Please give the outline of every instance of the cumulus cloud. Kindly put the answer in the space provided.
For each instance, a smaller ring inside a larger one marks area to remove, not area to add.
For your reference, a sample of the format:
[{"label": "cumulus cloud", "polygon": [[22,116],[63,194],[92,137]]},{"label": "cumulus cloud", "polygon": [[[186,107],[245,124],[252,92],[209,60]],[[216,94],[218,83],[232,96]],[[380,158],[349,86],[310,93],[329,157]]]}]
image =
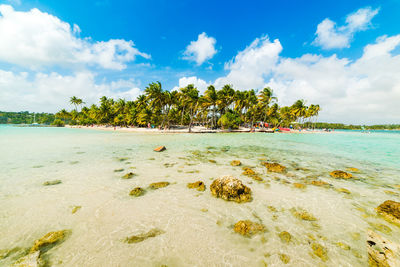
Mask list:
[{"label": "cumulus cloud", "polygon": [[212,37],[208,37],[206,33],[204,32],[198,35],[198,39],[195,41],[191,41],[184,52],[184,59],[196,62],[197,66],[202,64],[206,61],[212,58],[217,52],[216,48],[215,50],[216,39]]},{"label": "cumulus cloud", "polygon": [[367,8],[362,8],[351,14],[346,17],[346,22],[344,26],[339,26],[333,21],[328,18],[325,19],[317,26],[316,37],[313,44],[320,46],[324,49],[344,48],[349,47],[355,33],[361,31],[367,30],[371,25],[371,21],[378,13],[380,9],[373,9],[370,7],[365,7]]},{"label": "cumulus cloud", "polygon": [[179,88],[181,88],[185,87],[190,84],[192,84],[199,90],[202,95],[210,84],[203,80],[194,76],[190,76],[192,77],[183,77],[179,79],[179,85],[173,88],[172,90],[179,90]]},{"label": "cumulus cloud", "polygon": [[[347,58],[341,58],[336,55],[325,57],[321,55],[307,54],[297,58],[287,58],[280,56],[282,48],[278,39],[271,43],[266,37],[255,40],[249,47],[242,51],[231,61],[226,64],[228,75],[217,79],[213,84],[219,89],[225,84],[232,84],[235,89],[260,89],[268,86],[272,88],[281,105],[290,105],[299,99],[305,99],[308,104],[320,104],[322,109],[319,119],[321,121],[364,124],[389,123],[399,123],[400,105],[400,74],[400,55],[396,52],[400,45],[400,35],[390,36],[380,36],[375,42],[365,46],[361,57],[355,60],[351,60]],[[183,77],[179,82],[182,86],[193,83],[209,84],[197,77]]]},{"label": "cumulus cloud", "polygon": [[282,47],[278,39],[271,42],[267,36],[256,38],[247,48],[240,52],[229,62],[225,64],[225,69],[230,71],[227,76],[219,78],[215,81],[215,86],[220,87],[226,84],[231,84],[238,89],[243,89],[260,88],[264,83],[265,77],[269,75],[279,59],[279,55],[282,50]]},{"label": "cumulus cloud", "polygon": [[91,72],[85,71],[76,73],[72,75],[63,75],[54,72],[49,74],[43,73],[30,74],[26,72],[14,73],[10,71],[0,70],[0,110],[19,111],[27,110],[37,112],[56,112],[62,108],[72,108],[69,104],[69,98],[74,95],[83,99],[88,104],[97,103],[100,97],[104,96],[116,98],[124,98],[128,100],[134,100],[141,92],[134,80],[119,80],[111,82],[95,82],[96,75]]},{"label": "cumulus cloud", "polygon": [[149,58],[149,55],[141,52],[135,47],[133,42],[120,39],[114,39],[107,41],[93,42],[88,38],[79,38],[80,29],[78,25],[71,26],[67,23],[52,15],[42,12],[35,8],[27,12],[15,11],[10,5],[0,5],[0,61],[2,61],[34,69],[47,66],[57,66],[96,65],[103,68],[120,70],[125,68],[127,63],[134,60],[138,56]]}]

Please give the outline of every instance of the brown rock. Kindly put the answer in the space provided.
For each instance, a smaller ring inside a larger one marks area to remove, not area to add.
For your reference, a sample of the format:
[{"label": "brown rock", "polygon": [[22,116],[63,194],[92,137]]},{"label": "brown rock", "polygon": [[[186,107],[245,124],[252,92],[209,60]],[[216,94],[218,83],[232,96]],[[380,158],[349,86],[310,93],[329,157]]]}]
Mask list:
[{"label": "brown rock", "polygon": [[383,216],[387,221],[400,225],[400,202],[392,201],[393,200],[388,200],[386,201],[377,207],[377,213]]},{"label": "brown rock", "polygon": [[327,249],[321,245],[317,243],[312,243],[312,248],[314,255],[318,256],[324,262],[328,260]]},{"label": "brown rock", "polygon": [[337,179],[349,179],[353,177],[352,174],[339,170],[335,170],[335,171],[330,172],[330,176]]},{"label": "brown rock", "polygon": [[356,173],[360,172],[358,168],[350,167],[345,170]]},{"label": "brown rock", "polygon": [[153,183],[149,185],[150,189],[154,189],[153,190],[165,187],[169,185],[171,183],[167,182],[155,182],[157,183]]},{"label": "brown rock", "polygon": [[161,152],[167,149],[166,148],[165,146],[160,146],[154,149],[155,152]]},{"label": "brown rock", "polygon": [[255,171],[248,167],[245,167],[241,168],[245,171],[241,174],[248,176],[251,176],[256,174]]},{"label": "brown rock", "polygon": [[330,186],[330,184],[326,182],[319,180],[315,180],[311,182],[312,185],[319,186]]},{"label": "brown rock", "polygon": [[286,171],[286,167],[277,163],[263,162],[262,161],[262,165],[264,165],[268,170],[268,171],[272,172],[283,173]]},{"label": "brown rock", "polygon": [[125,242],[129,244],[134,243],[138,243],[143,241],[149,238],[152,238],[165,233],[165,231],[155,228],[146,233],[143,233],[138,235],[134,235],[126,238],[125,241]]},{"label": "brown rock", "polygon": [[292,235],[288,232],[286,231],[282,231],[284,232],[279,233],[279,238],[280,238],[282,242],[286,243],[290,243],[291,239],[292,239]]},{"label": "brown rock", "polygon": [[297,183],[292,184],[294,185],[294,187],[301,189],[305,189],[306,187],[306,185],[305,184]]},{"label": "brown rock", "polygon": [[197,189],[199,191],[205,191],[205,186],[204,182],[200,181],[197,181],[193,183],[189,183],[188,182],[187,187],[193,189]]},{"label": "brown rock", "polygon": [[210,187],[210,192],[211,190],[212,195],[218,198],[221,198],[228,201],[245,202],[251,201],[251,189],[243,184],[240,180],[230,176],[224,176],[215,180],[214,180]]},{"label": "brown rock", "polygon": [[265,230],[264,226],[261,224],[253,222],[249,220],[240,220],[242,221],[238,221],[234,226],[234,231],[244,236],[248,236],[249,237],[260,232],[264,232]]},{"label": "brown rock", "polygon": [[372,231],[368,229],[367,244],[368,260],[369,266],[385,267],[400,266],[400,245],[392,242],[386,239]]}]

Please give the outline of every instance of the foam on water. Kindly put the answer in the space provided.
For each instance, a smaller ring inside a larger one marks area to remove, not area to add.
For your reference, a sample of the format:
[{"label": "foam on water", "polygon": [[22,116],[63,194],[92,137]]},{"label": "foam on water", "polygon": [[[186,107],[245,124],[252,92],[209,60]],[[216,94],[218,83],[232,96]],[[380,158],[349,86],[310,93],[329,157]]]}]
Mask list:
[{"label": "foam on water", "polygon": [[[366,229],[372,228],[395,242],[400,242],[399,228],[376,216],[374,208],[387,199],[399,201],[399,189],[393,186],[400,183],[400,170],[398,166],[400,135],[379,133],[290,134],[148,134],[118,133],[76,129],[0,127],[0,249],[30,248],[34,241],[52,230],[71,229],[71,235],[62,243],[49,250],[46,255],[52,266],[159,266],[163,264],[170,266],[263,266],[264,262],[271,266],[283,265],[278,255],[287,254],[290,258],[289,266],[306,266],[324,264],[331,266],[365,266],[367,261],[366,248]],[[253,202],[239,204],[212,197],[209,190],[211,180],[224,175],[232,175],[242,180],[253,191]],[[233,226],[237,221],[246,219],[263,223],[268,232],[247,238],[233,232]],[[136,186],[146,187],[152,182],[169,181],[170,185],[136,198],[128,194]],[[362,172],[354,174],[357,179],[347,181],[331,179],[328,172],[355,166]],[[242,174],[242,168],[229,165],[231,160],[240,160],[243,165],[252,167],[266,181],[261,184]],[[128,244],[122,241],[129,236],[145,233],[156,228],[166,232],[139,243]],[[286,174],[270,173],[259,163],[264,160],[279,162],[289,168]],[[318,219],[315,223],[300,220],[292,215],[291,208],[303,208]],[[303,183],[316,178],[333,184],[328,188],[309,185],[304,189],[294,188],[293,182]],[[317,242],[328,250],[328,261],[324,262],[313,254],[311,244]],[[188,189],[186,184],[198,180],[204,181],[208,189],[204,192]],[[282,231],[288,231],[294,237],[289,244],[282,243],[278,235]],[[376,228],[380,223],[392,229],[391,233],[381,233]],[[62,179],[61,185],[43,186],[44,181]],[[156,153],[151,150],[161,144],[167,147],[166,152]],[[120,179],[128,171],[137,174],[131,179]],[[13,258],[0,259],[0,265],[11,264]],[[347,188],[352,194],[337,193],[336,188]],[[339,247],[338,242],[350,245],[349,250]],[[82,206],[75,214],[71,212],[74,206]],[[272,211],[267,206],[274,206],[278,211]],[[123,172],[113,172],[122,168]],[[395,192],[391,196],[386,191]]]}]

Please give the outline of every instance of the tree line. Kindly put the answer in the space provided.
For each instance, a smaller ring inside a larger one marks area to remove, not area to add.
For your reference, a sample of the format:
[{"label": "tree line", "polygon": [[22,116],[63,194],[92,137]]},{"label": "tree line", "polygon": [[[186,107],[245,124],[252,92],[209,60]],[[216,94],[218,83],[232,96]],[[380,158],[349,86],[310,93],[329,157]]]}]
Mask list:
[{"label": "tree line", "polygon": [[8,112],[0,111],[0,124],[31,124],[33,123],[46,124],[48,125],[54,122],[55,118],[55,115],[50,113],[32,113],[27,111],[17,112]]},{"label": "tree line", "polygon": [[84,125],[98,124],[118,126],[131,126],[169,128],[173,126],[189,126],[189,133],[194,125],[202,125],[214,129],[220,127],[224,129],[233,129],[243,126],[251,127],[262,122],[262,128],[267,123],[272,126],[289,126],[295,122],[299,123],[310,122],[317,116],[320,110],[319,105],[306,106],[304,100],[298,100],[291,106],[279,106],[271,88],[267,87],[259,91],[253,90],[234,90],[231,85],[225,85],[219,91],[211,84],[202,96],[193,84],[173,91],[164,90],[160,82],[149,83],[143,94],[138,96],[136,100],[114,99],[105,96],[101,97],[99,105],[84,106],[83,100],[74,96],[70,98],[70,103],[75,107],[70,111],[63,109],[56,113],[59,124],[64,123]]}]

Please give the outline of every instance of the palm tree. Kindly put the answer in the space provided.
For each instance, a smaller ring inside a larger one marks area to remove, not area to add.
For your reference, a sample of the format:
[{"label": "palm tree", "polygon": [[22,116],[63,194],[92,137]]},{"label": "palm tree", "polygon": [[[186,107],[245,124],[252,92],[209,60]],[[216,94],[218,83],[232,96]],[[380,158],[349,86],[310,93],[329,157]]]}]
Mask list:
[{"label": "palm tree", "polygon": [[234,100],[235,92],[231,85],[225,85],[222,89],[217,92],[218,100],[217,99],[217,104],[221,113],[221,115],[225,113]]},{"label": "palm tree", "polygon": [[211,123],[213,129],[216,125],[216,118],[215,120],[216,114],[216,109],[218,98],[217,93],[214,86],[210,84],[204,94],[202,105],[205,109],[206,108],[212,107],[212,118]]},{"label": "palm tree", "polygon": [[[269,105],[272,102],[270,101],[276,100],[276,97],[273,97],[273,90],[269,87],[265,87],[260,93],[258,97],[260,105],[263,111],[264,117],[263,116],[263,121],[264,123],[266,122]],[[265,124],[263,124],[263,128],[264,126]]]},{"label": "palm tree", "polygon": [[193,119],[198,109],[199,103],[199,91],[195,88],[193,84],[190,84],[184,88],[181,88],[182,98],[181,97],[183,106],[187,108],[189,112],[190,121],[189,124],[189,134],[191,131],[193,120]]}]

